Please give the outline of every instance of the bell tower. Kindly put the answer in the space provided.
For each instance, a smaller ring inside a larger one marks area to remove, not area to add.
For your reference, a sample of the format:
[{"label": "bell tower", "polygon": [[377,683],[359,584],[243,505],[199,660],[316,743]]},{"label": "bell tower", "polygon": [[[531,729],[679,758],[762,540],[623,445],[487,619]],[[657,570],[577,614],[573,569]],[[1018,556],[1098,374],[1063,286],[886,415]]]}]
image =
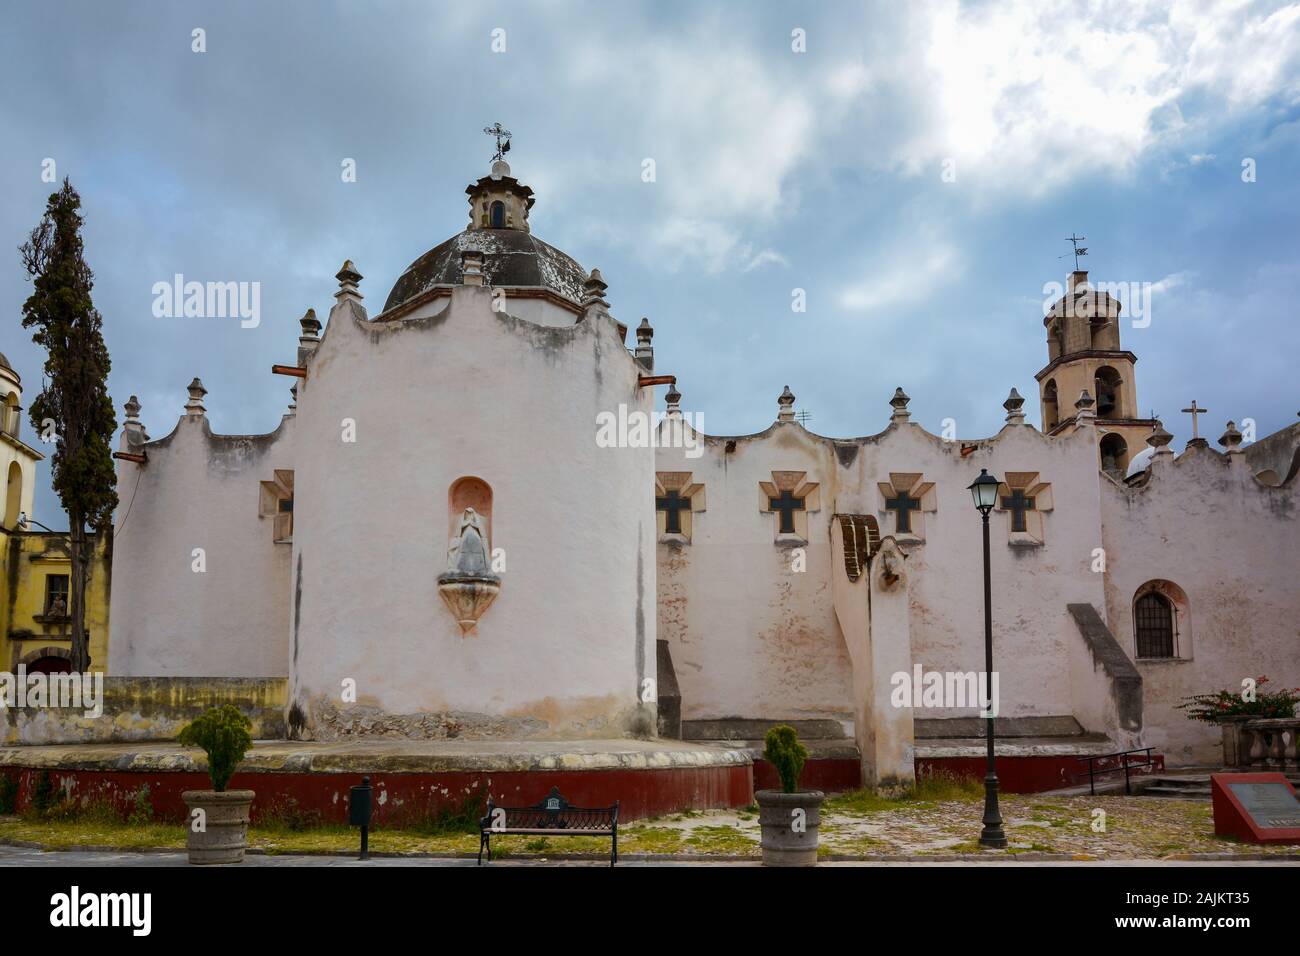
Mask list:
[{"label": "bell tower", "polygon": [[1096,424],[1099,437],[1099,467],[1118,480],[1123,480],[1130,458],[1145,446],[1145,440],[1157,423],[1154,419],[1139,417],[1134,367],[1138,357],[1121,346],[1120,331],[1121,302],[1105,290],[1098,290],[1088,283],[1088,271],[1076,269],[1067,277],[1065,294],[1052,305],[1042,321],[1047,331],[1048,363],[1038,374],[1043,432],[1052,436],[1065,430],[1075,421],[1071,409],[1085,389],[1095,400]]}]

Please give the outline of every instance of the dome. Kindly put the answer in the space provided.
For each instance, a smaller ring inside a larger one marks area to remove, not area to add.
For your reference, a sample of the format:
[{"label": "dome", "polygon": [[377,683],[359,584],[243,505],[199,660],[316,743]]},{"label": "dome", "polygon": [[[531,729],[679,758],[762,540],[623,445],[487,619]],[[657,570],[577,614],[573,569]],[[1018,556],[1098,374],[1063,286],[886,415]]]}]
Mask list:
[{"label": "dome", "polygon": [[1133,456],[1126,471],[1125,477],[1128,478],[1145,471],[1150,463],[1155,451],[1154,447],[1149,447]]},{"label": "dome", "polygon": [[546,289],[577,305],[581,302],[586,273],[571,257],[525,231],[509,228],[470,228],[443,242],[415,260],[398,279],[388,296],[383,311],[388,311],[431,289],[463,284],[461,254],[467,250],[483,253],[485,284],[496,287]]}]

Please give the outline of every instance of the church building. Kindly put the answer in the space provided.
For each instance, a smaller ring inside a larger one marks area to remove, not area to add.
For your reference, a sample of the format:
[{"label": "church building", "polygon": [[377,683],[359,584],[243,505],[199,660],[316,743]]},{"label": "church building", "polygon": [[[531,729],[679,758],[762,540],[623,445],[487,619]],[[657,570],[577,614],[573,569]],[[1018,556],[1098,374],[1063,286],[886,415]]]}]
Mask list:
[{"label": "church building", "polygon": [[[928,761],[983,755],[978,702],[898,693],[929,674],[976,675],[984,671],[981,521],[967,487],[984,470],[1001,482],[990,531],[999,754],[1104,753],[1150,745],[1171,765],[1218,762],[1218,734],[1177,710],[1180,698],[1264,675],[1285,686],[1300,686],[1300,485],[1296,427],[1247,446],[1229,422],[1216,449],[1198,437],[1177,454],[1163,425],[1138,413],[1137,358],[1120,340],[1122,305],[1075,271],[1046,317],[1046,362],[1037,375],[1043,430],[1025,422],[1024,398],[1012,388],[996,435],[961,439],[932,434],[912,419],[903,388],[879,395],[881,416],[854,439],[816,435],[795,418],[795,381],[773,385],[774,422],[756,435],[701,435],[681,408],[690,385],[655,367],[652,326],[615,319],[603,277],[532,234],[535,195],[500,158],[468,189],[468,226],[412,261],[372,316],[357,265],[344,262],[325,325],[310,308],[300,321],[296,358],[279,367],[294,395],[277,428],[264,435],[215,435],[205,413],[215,398],[194,378],[180,419],[165,437],[150,438],[137,399],[129,400],[119,453],[109,672],[120,676],[288,678],[285,718],[291,736],[319,741],[355,737],[554,739],[666,736],[698,741],[755,741],[776,721],[795,725],[816,756],[850,761],[864,785],[906,782]],[[613,443],[597,440],[608,417],[651,419],[654,432]]]}]

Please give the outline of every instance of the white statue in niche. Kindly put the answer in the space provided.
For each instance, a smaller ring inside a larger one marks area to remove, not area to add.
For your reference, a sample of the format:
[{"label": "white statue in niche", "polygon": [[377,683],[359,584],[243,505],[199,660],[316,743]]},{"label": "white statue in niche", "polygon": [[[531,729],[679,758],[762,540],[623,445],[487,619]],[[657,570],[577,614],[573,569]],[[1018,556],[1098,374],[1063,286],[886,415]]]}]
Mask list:
[{"label": "white statue in niche", "polygon": [[487,535],[484,518],[472,508],[467,508],[461,515],[448,549],[448,569],[437,578],[438,591],[465,635],[475,632],[478,619],[494,601],[500,589],[500,578],[489,570]]},{"label": "white statue in niche", "polygon": [[449,544],[447,572],[459,576],[490,576],[487,546],[487,533],[483,517],[472,508],[466,508],[456,525],[456,533]]}]

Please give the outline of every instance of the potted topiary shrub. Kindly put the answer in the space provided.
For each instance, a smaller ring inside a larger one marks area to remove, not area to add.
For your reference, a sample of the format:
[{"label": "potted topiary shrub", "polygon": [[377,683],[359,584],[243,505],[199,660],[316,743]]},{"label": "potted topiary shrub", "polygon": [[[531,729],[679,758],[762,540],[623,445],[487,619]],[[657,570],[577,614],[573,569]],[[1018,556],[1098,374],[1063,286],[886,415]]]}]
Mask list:
[{"label": "potted topiary shrub", "polygon": [[769,866],[812,866],[817,862],[819,814],[826,795],[820,791],[802,791],[798,789],[798,782],[808,755],[806,748],[799,742],[794,727],[779,725],[770,729],[766,736],[763,758],[774,766],[781,780],[782,790],[760,790],[755,795],[760,811],[759,815],[763,864]]},{"label": "potted topiary shrub", "polygon": [[200,747],[206,754],[212,790],[185,791],[182,796],[189,810],[187,822],[189,862],[193,864],[218,864],[242,862],[246,848],[250,806],[255,794],[252,790],[227,790],[226,786],[251,745],[251,721],[233,705],[227,704],[209,710],[182,729],[178,737],[180,744]]}]

